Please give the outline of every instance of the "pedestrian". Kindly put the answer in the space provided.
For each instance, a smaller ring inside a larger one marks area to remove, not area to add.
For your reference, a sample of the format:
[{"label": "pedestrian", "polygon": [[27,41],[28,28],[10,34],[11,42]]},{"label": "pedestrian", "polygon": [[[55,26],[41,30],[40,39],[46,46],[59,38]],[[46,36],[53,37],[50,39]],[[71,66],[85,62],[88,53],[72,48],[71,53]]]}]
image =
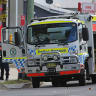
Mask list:
[{"label": "pedestrian", "polygon": [[0,80],[4,80],[4,69],[6,72],[6,80],[8,80],[9,76],[9,63],[5,62],[3,64],[2,59],[2,55],[0,59],[1,71],[1,75]]}]

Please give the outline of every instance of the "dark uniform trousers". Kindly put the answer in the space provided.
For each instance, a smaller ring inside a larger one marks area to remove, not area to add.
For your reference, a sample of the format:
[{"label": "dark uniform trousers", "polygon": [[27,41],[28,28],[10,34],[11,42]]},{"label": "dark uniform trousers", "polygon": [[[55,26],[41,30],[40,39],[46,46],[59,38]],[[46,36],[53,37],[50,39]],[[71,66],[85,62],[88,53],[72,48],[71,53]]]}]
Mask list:
[{"label": "dark uniform trousers", "polygon": [[6,80],[8,80],[9,76],[9,65],[6,61],[6,63],[2,63],[1,66],[1,78],[3,81],[4,77],[4,69],[6,72]]}]

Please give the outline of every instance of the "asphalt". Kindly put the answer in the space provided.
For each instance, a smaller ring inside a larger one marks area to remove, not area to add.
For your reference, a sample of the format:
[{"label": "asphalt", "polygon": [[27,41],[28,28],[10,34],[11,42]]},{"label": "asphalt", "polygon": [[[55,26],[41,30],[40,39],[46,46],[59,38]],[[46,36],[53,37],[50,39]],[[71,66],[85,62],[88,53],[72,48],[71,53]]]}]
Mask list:
[{"label": "asphalt", "polygon": [[[30,83],[21,83],[21,84],[0,84],[0,89],[17,89],[17,88],[28,88],[31,87],[31,84]],[[18,80],[18,72],[14,65],[12,65],[10,66],[10,71],[9,71],[9,79],[8,80]],[[5,74],[6,74],[6,72],[4,73],[4,80],[0,80],[0,82],[4,82],[5,81]],[[0,70],[1,71],[1,70]],[[1,73],[1,72],[0,72]]]}]

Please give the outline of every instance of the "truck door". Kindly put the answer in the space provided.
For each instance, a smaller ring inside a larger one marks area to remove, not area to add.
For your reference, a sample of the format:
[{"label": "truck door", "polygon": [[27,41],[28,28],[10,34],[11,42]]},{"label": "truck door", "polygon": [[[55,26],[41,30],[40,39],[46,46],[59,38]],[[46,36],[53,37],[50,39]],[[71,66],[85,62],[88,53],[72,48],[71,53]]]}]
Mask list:
[{"label": "truck door", "polygon": [[95,61],[95,73],[96,71],[96,42],[95,44],[96,38],[96,34],[94,34],[94,49]]},{"label": "truck door", "polygon": [[19,72],[24,71],[21,69],[24,69],[24,65],[26,57],[24,43],[23,44],[24,39],[23,41],[23,36],[22,29],[19,27],[6,27],[2,29],[2,34],[1,32],[2,36],[1,34],[2,40],[1,39],[2,47],[2,62],[14,63],[17,68]]},{"label": "truck door", "polygon": [[92,19],[92,25],[93,31],[94,43],[94,49],[95,61],[95,73],[96,71],[96,42],[95,44],[96,40],[96,15],[94,15]]}]

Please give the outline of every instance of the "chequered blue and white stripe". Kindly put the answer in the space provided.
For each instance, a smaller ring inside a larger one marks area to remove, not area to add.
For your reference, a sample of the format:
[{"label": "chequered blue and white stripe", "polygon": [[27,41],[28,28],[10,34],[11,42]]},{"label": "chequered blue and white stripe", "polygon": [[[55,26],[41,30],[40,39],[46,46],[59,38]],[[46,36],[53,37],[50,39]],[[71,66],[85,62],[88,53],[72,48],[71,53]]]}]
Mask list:
[{"label": "chequered blue and white stripe", "polygon": [[7,62],[15,64],[16,68],[19,69],[24,68],[24,66],[26,59],[2,59],[2,62]]},{"label": "chequered blue and white stripe", "polygon": [[28,49],[28,54],[32,55],[36,55],[36,51],[31,49]]},{"label": "chequered blue and white stripe", "polygon": [[86,54],[84,55],[79,55],[78,58],[79,62],[82,64],[86,63],[85,62],[85,60],[87,56]]}]

